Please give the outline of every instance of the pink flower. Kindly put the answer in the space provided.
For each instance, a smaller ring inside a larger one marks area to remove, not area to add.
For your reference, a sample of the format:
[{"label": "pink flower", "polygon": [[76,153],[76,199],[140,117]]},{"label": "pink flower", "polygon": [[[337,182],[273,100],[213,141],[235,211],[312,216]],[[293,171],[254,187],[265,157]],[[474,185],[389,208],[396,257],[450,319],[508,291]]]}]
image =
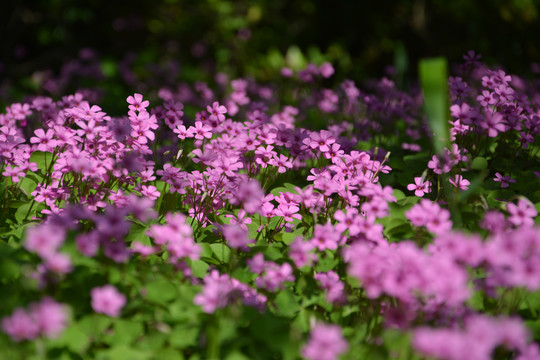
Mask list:
[{"label": "pink flower", "polygon": [[470,182],[466,179],[464,179],[462,175],[455,175],[454,179],[449,179],[449,181],[452,185],[460,190],[467,190],[470,184]]},{"label": "pink flower", "polygon": [[49,255],[44,259],[47,269],[55,273],[60,274],[65,274],[71,272],[73,268],[70,257],[66,254],[62,253],[56,253]]},{"label": "pink flower", "polygon": [[226,214],[225,217],[230,218],[230,224],[233,225],[239,225],[243,230],[248,231],[247,225],[245,224],[250,224],[252,223],[252,219],[250,217],[246,217],[246,212],[244,209],[240,209],[238,212],[237,216],[235,216],[231,214]]},{"label": "pink flower", "polygon": [[284,154],[279,154],[279,158],[276,154],[274,157],[269,163],[274,166],[278,167],[278,173],[284,173],[288,170],[286,169],[290,169],[293,167],[292,163],[287,156],[283,155]]},{"label": "pink flower", "polygon": [[241,226],[233,225],[225,225],[222,229],[223,234],[225,239],[230,247],[235,248],[240,248],[244,247],[248,244],[254,241],[248,238],[248,234],[247,230],[244,230]]},{"label": "pink flower", "polygon": [[284,220],[288,222],[292,222],[294,218],[300,220],[302,218],[300,214],[298,214],[299,208],[298,206],[292,205],[280,204],[274,212],[274,215],[284,217]]},{"label": "pink flower", "polygon": [[68,316],[64,305],[56,302],[51,297],[46,297],[39,303],[31,303],[27,309],[17,308],[11,316],[2,319],[2,329],[15,341],[28,340],[32,340],[42,335],[48,338],[53,338],[57,336],[64,330],[67,325]]},{"label": "pink flower", "polygon": [[306,265],[311,265],[311,263],[316,261],[317,259],[316,255],[312,253],[314,247],[312,243],[304,240],[299,236],[294,242],[290,244],[289,249],[289,256],[293,261],[298,268],[300,268]]},{"label": "pink flower", "polygon": [[346,302],[346,296],[344,290],[344,283],[340,281],[339,276],[335,271],[331,271],[324,273],[318,273],[314,275],[315,280],[317,280],[323,289],[326,291],[325,298],[329,303],[342,303]]},{"label": "pink flower", "polygon": [[331,77],[334,73],[334,69],[332,65],[328,62],[324,62],[319,68],[320,73],[322,77],[327,78]]},{"label": "pink flower", "polygon": [[327,249],[333,250],[337,249],[339,243],[341,239],[341,235],[339,231],[337,231],[331,223],[326,223],[325,225],[321,225],[317,224],[315,227],[313,237],[309,242],[320,251],[323,251]]},{"label": "pink flower", "polygon": [[2,320],[2,327],[3,331],[11,337],[15,341],[30,340],[39,337],[39,326],[30,314],[22,308],[17,308],[11,316],[7,317]]},{"label": "pink flower", "polygon": [[26,236],[26,240],[24,245],[27,250],[36,252],[41,258],[46,258],[56,253],[57,249],[62,245],[65,239],[65,232],[62,228],[48,224],[42,224],[28,229]]},{"label": "pink flower", "polygon": [[408,184],[407,189],[411,191],[415,190],[415,195],[421,197],[425,194],[431,192],[431,181],[427,181],[423,182],[422,177],[416,177],[414,178],[415,184]]},{"label": "pink flower", "polygon": [[343,337],[341,328],[339,326],[331,324],[317,324],[311,332],[309,340],[302,350],[302,356],[309,360],[337,360],[339,356],[348,350],[348,343]]},{"label": "pink flower", "polygon": [[127,97],[127,101],[130,105],[129,104],[129,109],[132,111],[141,111],[145,110],[145,108],[149,106],[149,101],[143,101],[143,96],[140,94],[136,93],[132,96]]},{"label": "pink flower", "polygon": [[35,137],[31,137],[30,140],[31,143],[37,144],[36,149],[40,151],[49,152],[53,152],[53,151],[57,144],[57,141],[53,139],[55,133],[53,129],[48,129],[46,133],[43,129],[38,129],[34,131]]},{"label": "pink flower", "polygon": [[285,67],[281,68],[280,72],[282,76],[288,78],[292,77],[293,73],[293,70],[289,68]]},{"label": "pink flower", "polygon": [[229,276],[226,274],[221,275],[216,269],[204,278],[205,285],[202,292],[194,297],[194,304],[202,307],[203,311],[206,313],[214,313],[219,308],[223,308],[229,303],[229,296],[233,288]]},{"label": "pink flower", "polygon": [[21,168],[16,166],[7,166],[2,174],[3,176],[7,177],[11,177],[13,183],[17,183],[21,180],[20,179],[25,177],[25,175],[26,175],[24,171],[21,171]]},{"label": "pink flower", "polygon": [[196,138],[194,139],[202,140],[205,138],[211,138],[212,136],[212,131],[211,133],[212,127],[209,125],[203,125],[203,123],[199,121],[195,121],[195,127],[191,126],[188,130],[188,132],[192,134]]},{"label": "pink flower", "polygon": [[142,195],[146,196],[152,200],[154,200],[158,199],[161,194],[157,189],[155,186],[151,185],[145,186],[147,185],[142,185],[141,189],[140,191]]},{"label": "pink flower", "polygon": [[122,309],[126,303],[126,297],[121,293],[112,285],[106,285],[102,287],[96,287],[91,290],[91,304],[94,311],[98,313],[102,313],[112,317],[118,317]]},{"label": "pink flower", "polygon": [[533,204],[528,200],[523,198],[519,198],[517,206],[513,203],[507,203],[507,209],[510,215],[509,220],[513,225],[518,226],[524,226],[528,227],[534,225],[534,218],[538,214]]},{"label": "pink flower", "polygon": [[331,144],[335,143],[335,139],[329,131],[325,130],[321,130],[320,132],[314,132],[310,134],[310,137],[305,139],[303,143],[314,149],[318,148],[322,152],[328,152]]},{"label": "pink flower", "polygon": [[182,139],[189,138],[194,136],[192,132],[188,131],[184,125],[179,125],[172,131],[177,134],[178,138]]},{"label": "pink flower", "polygon": [[292,266],[288,263],[284,263],[280,265],[270,261],[266,261],[268,262],[264,262],[264,267],[263,274],[254,281],[259,288],[263,288],[269,291],[274,291],[280,288],[283,288],[283,284],[287,281],[295,282]]},{"label": "pink flower", "polygon": [[499,132],[506,132],[506,126],[504,125],[504,121],[503,116],[499,113],[493,113],[487,112],[484,119],[481,120],[479,124],[481,128],[485,130],[489,137],[496,137]]},{"label": "pink flower", "polygon": [[440,208],[438,204],[426,199],[422,199],[419,204],[415,205],[405,213],[406,216],[414,226],[425,226],[430,233],[441,234],[451,229],[452,225],[452,221],[450,219],[450,214],[448,210]]},{"label": "pink flower", "polygon": [[67,325],[68,318],[65,306],[55,301],[50,297],[46,297],[40,303],[30,307],[33,317],[41,332],[45,337],[50,338],[56,337],[64,330]]},{"label": "pink flower", "polygon": [[209,118],[210,121],[216,121],[219,123],[223,122],[225,119],[225,114],[227,113],[227,109],[225,106],[221,105],[217,102],[212,103],[212,107],[208,106],[207,105],[207,110],[210,115]]}]

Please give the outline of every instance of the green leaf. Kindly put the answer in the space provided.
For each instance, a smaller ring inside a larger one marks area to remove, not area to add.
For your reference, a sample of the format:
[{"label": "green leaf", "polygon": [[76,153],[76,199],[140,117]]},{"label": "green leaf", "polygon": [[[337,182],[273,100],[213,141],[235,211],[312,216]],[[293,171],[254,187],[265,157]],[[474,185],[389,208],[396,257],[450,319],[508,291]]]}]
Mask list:
[{"label": "green leaf", "polygon": [[211,257],[213,253],[212,249],[208,243],[200,243],[198,244],[201,248],[201,252],[200,256],[203,257]]},{"label": "green leaf", "polygon": [[70,326],[62,333],[61,337],[52,341],[53,344],[63,345],[67,347],[72,351],[79,354],[83,354],[88,347],[90,343],[90,339],[87,334],[86,334],[77,327],[75,326]]},{"label": "green leaf", "polygon": [[174,349],[170,348],[165,348],[159,350],[154,353],[154,359],[165,360],[184,360],[184,357],[182,353]]},{"label": "green leaf", "polygon": [[448,93],[447,84],[448,80],[447,73],[447,62],[445,58],[438,58],[422,59],[419,64],[419,72],[421,85],[423,92],[425,109],[430,127],[434,134],[433,143],[433,147],[437,153],[441,153],[445,147],[449,147],[450,140],[448,118],[449,120]]},{"label": "green leaf", "polygon": [[275,245],[279,244],[280,243],[276,243],[272,246],[268,246],[264,248],[263,253],[265,257],[273,261],[275,261],[283,258],[283,256],[281,252]]},{"label": "green leaf", "polygon": [[394,189],[393,191],[393,195],[396,199],[396,201],[400,200],[405,198],[406,196],[402,191],[398,189]]},{"label": "green leaf", "polygon": [[145,360],[150,358],[149,354],[139,349],[133,349],[127,345],[117,345],[110,349],[102,350],[97,353],[96,359],[101,360]]},{"label": "green leaf", "polygon": [[78,322],[80,330],[86,334],[94,338],[101,336],[105,331],[111,324],[113,320],[109,317],[104,315],[98,314],[92,314],[84,317]]},{"label": "green leaf", "polygon": [[191,325],[182,324],[174,327],[173,331],[170,335],[169,341],[172,346],[176,348],[183,349],[197,344],[198,337],[199,333],[199,328]]},{"label": "green leaf", "polygon": [[274,238],[277,242],[278,241],[285,243],[286,245],[290,245],[296,238],[300,236],[301,238],[301,234],[295,233],[291,233],[281,232],[274,236]]},{"label": "green leaf", "polygon": [[488,165],[488,164],[487,160],[483,157],[477,157],[472,161],[471,168],[474,170],[482,170],[487,169]]},{"label": "green leaf", "polygon": [[16,279],[20,277],[21,270],[21,266],[17,262],[12,259],[2,256],[0,256],[0,280],[9,280]]},{"label": "green leaf", "polygon": [[215,244],[210,244],[210,248],[212,249],[214,255],[219,261],[223,263],[227,263],[229,261],[230,257],[231,250],[230,249],[227,245],[220,243],[213,243]]},{"label": "green leaf", "polygon": [[278,295],[276,296],[275,303],[279,311],[279,314],[288,317],[292,317],[300,310],[300,306],[297,300],[290,290],[286,289],[281,291],[280,291]]},{"label": "green leaf", "polygon": [[339,258],[334,259],[332,258],[328,258],[328,257],[320,260],[316,265],[316,271],[319,272],[326,272],[334,269],[339,262]]},{"label": "green leaf", "polygon": [[251,358],[245,355],[238,351],[233,351],[226,356],[225,360],[250,360]]},{"label": "green leaf", "polygon": [[146,292],[146,299],[152,302],[163,304],[167,303],[173,300],[177,297],[178,293],[177,289],[175,285],[169,281],[165,279],[161,279],[156,281],[150,282],[145,286]]},{"label": "green leaf", "polygon": [[126,237],[126,241],[131,243],[136,241],[139,242],[144,245],[152,245],[150,238],[146,233],[148,228],[144,226],[137,224],[135,224],[131,226],[129,233]]},{"label": "green leaf", "polygon": [[195,261],[191,261],[191,268],[194,276],[198,278],[203,278],[206,274],[209,267],[209,265],[208,264],[201,260],[193,260]]},{"label": "green leaf", "polygon": [[287,65],[288,66],[294,70],[298,70],[303,69],[306,67],[307,61],[302,53],[302,52],[298,46],[294,45],[293,45],[288,48],[288,49],[285,56],[285,60]]},{"label": "green leaf", "polygon": [[53,154],[40,151],[34,151],[31,156],[30,158],[30,162],[35,162],[40,170],[44,172],[48,169],[48,165],[51,160],[52,160]]},{"label": "green leaf", "polygon": [[35,176],[28,175],[23,179],[21,179],[20,187],[23,192],[29,197],[30,197],[32,192],[36,189],[37,185],[37,182]]},{"label": "green leaf", "polygon": [[143,326],[140,322],[133,321],[120,319],[115,319],[113,322],[114,326],[113,327],[114,331],[112,335],[107,336],[108,339],[106,341],[111,344],[124,344],[128,345],[132,343],[139,337],[144,335]]},{"label": "green leaf", "polygon": [[[32,207],[32,201],[23,205],[18,208],[15,214],[15,218],[17,221],[17,223],[22,224],[24,221],[27,214],[28,214],[27,220],[28,219],[33,219],[31,218],[35,215],[36,209],[36,205],[35,203]],[[31,213],[29,213],[29,209]],[[30,210],[31,207],[33,208]]]}]

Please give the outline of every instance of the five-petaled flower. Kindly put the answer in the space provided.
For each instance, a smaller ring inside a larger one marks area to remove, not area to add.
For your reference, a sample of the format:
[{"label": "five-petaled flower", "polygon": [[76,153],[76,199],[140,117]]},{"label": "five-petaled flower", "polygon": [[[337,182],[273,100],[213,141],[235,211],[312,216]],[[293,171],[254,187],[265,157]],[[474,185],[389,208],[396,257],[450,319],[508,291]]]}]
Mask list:
[{"label": "five-petaled flower", "polygon": [[411,191],[415,190],[415,195],[421,197],[425,194],[431,192],[431,182],[426,180],[425,182],[422,178],[423,177],[416,177],[414,178],[415,184],[408,184],[407,189]]}]

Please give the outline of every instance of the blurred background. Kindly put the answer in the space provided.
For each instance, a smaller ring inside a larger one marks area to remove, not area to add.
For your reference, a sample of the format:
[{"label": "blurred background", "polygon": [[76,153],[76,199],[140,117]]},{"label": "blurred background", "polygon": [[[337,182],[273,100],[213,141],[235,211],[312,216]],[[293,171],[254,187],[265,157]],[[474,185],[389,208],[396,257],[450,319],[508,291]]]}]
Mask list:
[{"label": "blurred background", "polygon": [[450,63],[459,62],[467,50],[475,50],[487,64],[502,64],[507,71],[525,76],[535,69],[530,64],[540,62],[539,0],[387,0],[381,1],[329,0],[130,0],[2,0],[0,16],[0,105],[19,100],[29,94],[60,96],[82,87],[99,85],[109,96],[121,95],[179,81],[214,81],[216,73],[224,72],[231,77],[249,76],[262,81],[272,81],[283,66],[302,69],[308,62],[321,63],[329,60],[336,69],[336,81],[349,78],[359,81],[383,76],[390,71],[399,71],[403,84],[416,77],[418,60],[425,57],[444,56]]}]

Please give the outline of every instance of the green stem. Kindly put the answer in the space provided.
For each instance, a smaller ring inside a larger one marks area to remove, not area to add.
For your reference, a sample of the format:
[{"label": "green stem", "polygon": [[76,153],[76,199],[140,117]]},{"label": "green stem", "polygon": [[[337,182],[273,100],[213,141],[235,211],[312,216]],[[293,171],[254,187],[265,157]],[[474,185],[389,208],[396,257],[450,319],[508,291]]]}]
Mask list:
[{"label": "green stem", "polygon": [[212,319],[210,326],[208,335],[209,339],[208,348],[208,360],[220,360],[220,355],[219,332],[219,321],[218,314],[215,314]]}]

